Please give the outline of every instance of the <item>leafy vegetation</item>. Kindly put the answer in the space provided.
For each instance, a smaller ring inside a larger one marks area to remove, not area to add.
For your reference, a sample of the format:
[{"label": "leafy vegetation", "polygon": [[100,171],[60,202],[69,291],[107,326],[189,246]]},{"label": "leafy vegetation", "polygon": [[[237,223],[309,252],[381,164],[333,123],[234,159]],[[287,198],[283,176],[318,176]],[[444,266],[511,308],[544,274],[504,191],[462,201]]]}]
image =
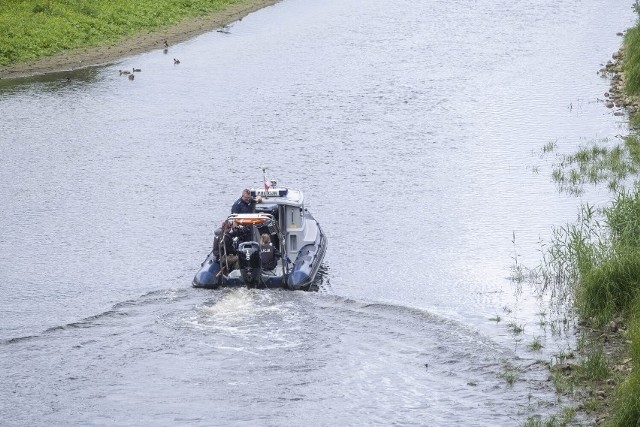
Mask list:
[{"label": "leafy vegetation", "polygon": [[[640,185],[636,182],[626,184],[630,189],[618,186],[610,204],[600,209],[587,205],[582,207],[578,221],[555,230],[552,243],[544,255],[544,266],[540,271],[544,289],[551,289],[555,299],[572,304],[583,321],[603,331],[618,318],[624,318],[629,326],[626,332],[626,338],[630,343],[631,360],[634,364],[630,374],[615,393],[614,408],[609,424],[617,426],[635,426],[640,420],[640,208]],[[607,380],[613,381],[611,367],[613,361],[608,359],[601,344],[583,339],[578,350],[581,356],[580,362],[567,376],[565,372],[554,372],[553,377],[557,390],[562,393],[573,393],[577,384],[592,388],[602,388]],[[625,159],[626,165],[616,162],[599,162],[602,167],[601,176],[609,178],[615,175],[616,169],[631,171],[630,163],[637,162],[628,150]],[[583,405],[585,410],[601,410],[600,399],[588,398]],[[607,156],[608,150],[591,150],[600,159]],[[586,162],[585,157],[576,156],[571,158]],[[632,147],[636,142],[636,137],[630,138],[634,143],[625,147]]]},{"label": "leafy vegetation", "polygon": [[608,424],[612,426],[637,426],[640,422],[640,299],[636,299],[633,304],[634,306],[631,312],[627,335],[630,340],[629,356],[633,364],[631,372],[616,392],[613,408],[613,414]]},{"label": "leafy vegetation", "polygon": [[[572,194],[579,195],[583,193],[585,184],[598,184],[605,183],[610,190],[615,192],[624,187],[629,179],[636,177],[640,169],[640,140],[637,135],[630,135],[624,138],[622,142],[609,147],[610,141],[604,139],[582,148],[575,153],[571,155],[561,157],[558,166],[554,169],[552,174],[553,178],[559,186],[560,190]],[[553,151],[556,146],[547,144],[542,151],[544,155]]]},{"label": "leafy vegetation", "polygon": [[506,381],[509,386],[513,386],[516,381],[518,381],[520,373],[520,368],[512,364],[507,361],[503,361],[504,366],[503,367],[503,371],[500,376]]},{"label": "leafy vegetation", "polygon": [[177,23],[186,18],[205,15],[222,9],[231,4],[242,2],[244,0],[138,0],[134,1],[122,0],[38,0],[32,1],[4,0],[0,10],[0,67],[22,62],[26,62],[68,50],[112,44],[126,37],[155,30]]},{"label": "leafy vegetation", "polygon": [[[582,406],[584,411],[603,411],[602,400],[608,393],[604,389],[617,387],[607,425],[616,426],[640,426],[640,179],[640,114],[636,113],[630,119],[631,134],[616,144],[606,140],[599,141],[568,156],[562,156],[552,175],[561,190],[573,194],[582,194],[585,186],[605,183],[613,195],[611,202],[605,207],[598,209],[588,205],[582,207],[577,222],[556,229],[551,243],[543,253],[543,266],[537,272],[543,290],[550,290],[555,300],[575,307],[583,323],[596,327],[600,338],[619,326],[617,319],[624,319],[621,337],[628,345],[626,359],[610,360],[602,345],[591,340],[582,341],[579,351],[581,357],[578,365],[557,364],[558,369],[552,370],[554,383],[559,392],[573,393],[578,385],[593,390],[597,387],[603,394],[587,397]],[[632,96],[640,96],[640,20],[637,25],[627,31],[623,44],[625,93]],[[548,420],[530,419],[527,425],[564,425],[558,418]],[[543,154],[548,155],[556,150],[557,144],[553,142],[543,146]],[[636,1],[634,8],[640,18],[640,4]],[[612,368],[612,363],[620,363]]]},{"label": "leafy vegetation", "polygon": [[[640,26],[636,26],[629,29],[626,33],[624,38],[623,47],[625,58],[623,69],[625,78],[625,91],[630,95],[636,96],[640,94]],[[640,10],[636,2],[636,12],[640,12]]]},{"label": "leafy vegetation", "polygon": [[576,409],[572,407],[564,408],[563,414],[559,417],[553,416],[548,419],[543,419],[539,417],[532,417],[528,418],[524,425],[526,427],[562,427],[570,425],[576,413]]},{"label": "leafy vegetation", "polygon": [[529,345],[529,349],[532,351],[540,351],[543,347],[542,343],[540,339],[541,338],[536,337]]},{"label": "leafy vegetation", "polygon": [[596,144],[589,148],[583,148],[573,155],[562,158],[561,165],[554,170],[553,177],[566,190],[569,185],[571,193],[580,193],[586,183],[597,184],[604,181],[614,194],[611,205],[598,209],[587,204],[582,207],[577,222],[554,229],[552,242],[544,255],[544,267],[541,271],[545,288],[551,285],[555,296],[563,296],[565,300],[574,299],[579,313],[583,318],[594,320],[599,325],[603,325],[617,314],[627,314],[640,290],[640,184],[634,179],[640,170],[640,146],[638,137],[634,135],[625,138],[622,144],[606,147]]}]

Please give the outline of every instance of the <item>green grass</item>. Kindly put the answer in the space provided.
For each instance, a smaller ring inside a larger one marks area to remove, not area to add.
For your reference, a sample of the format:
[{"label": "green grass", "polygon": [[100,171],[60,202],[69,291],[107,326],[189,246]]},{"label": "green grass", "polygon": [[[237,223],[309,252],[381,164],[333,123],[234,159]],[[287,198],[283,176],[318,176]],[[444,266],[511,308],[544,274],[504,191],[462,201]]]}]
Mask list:
[{"label": "green grass", "polygon": [[[630,190],[619,189],[609,205],[601,209],[583,205],[577,222],[554,230],[554,238],[543,257],[545,265],[542,269],[546,287],[552,289],[555,297],[563,296],[576,307],[581,318],[588,319],[591,325],[602,327],[615,317],[622,315],[628,323],[627,337],[630,355],[635,364],[631,372],[614,394],[612,415],[607,424],[613,426],[636,426],[640,419],[640,186],[636,183]],[[579,362],[568,372],[552,370],[552,377],[558,393],[573,393],[576,387],[599,388],[617,374],[612,372],[602,346],[591,341],[581,340],[579,344]],[[637,162],[638,156],[637,142],[638,138],[625,138],[625,159],[619,162]],[[585,411],[602,411],[601,399],[590,397],[585,400],[583,407]],[[592,151],[573,158],[583,160],[597,151]],[[619,151],[614,157],[621,156]]]},{"label": "green grass", "polygon": [[536,337],[528,346],[531,351],[540,351],[543,347],[540,338]]},{"label": "green grass", "polygon": [[201,16],[218,11],[231,4],[243,2],[240,0],[100,0],[38,0],[34,1],[4,0],[0,10],[0,67],[29,61],[73,49],[112,44],[126,37],[159,29],[179,22],[190,17]]},{"label": "green grass", "polygon": [[[554,231],[554,239],[544,256],[545,267],[543,276],[556,296],[569,295],[581,318],[586,319],[594,326],[603,326],[615,317],[623,315],[629,325],[626,337],[629,343],[629,352],[634,364],[632,371],[615,393],[611,418],[608,425],[615,426],[636,426],[640,418],[640,186],[636,185],[633,190],[618,192],[607,207],[599,209],[584,205],[577,222]],[[565,371],[552,369],[552,377],[558,393],[573,393],[576,387],[596,389],[606,388],[607,380],[617,376],[611,369],[602,345],[591,340],[581,339],[579,343],[579,360],[575,367]],[[587,398],[583,405],[584,411],[602,411],[602,399]]]},{"label": "green grass", "polygon": [[[616,317],[623,316],[628,326],[626,336],[633,367],[630,373],[616,390],[608,426],[637,426],[640,421],[640,185],[637,178],[640,168],[640,140],[637,135],[630,135],[619,145],[604,147],[597,144],[564,158],[561,166],[554,170],[553,177],[561,186],[578,188],[586,183],[606,183],[609,189],[614,190],[612,200],[607,206],[597,209],[588,205],[583,206],[576,222],[554,229],[552,243],[543,250],[543,266],[539,269],[543,290],[551,290],[553,298],[575,307],[580,317],[587,320],[591,326],[602,327]],[[552,369],[552,377],[558,393],[572,393],[583,388],[595,390],[610,389],[618,383],[618,372],[611,370],[610,363],[601,344],[586,341],[580,343],[578,363],[574,367],[563,370]],[[601,398],[592,396],[585,399],[582,410],[601,412],[604,404]]]},{"label": "green grass", "polygon": [[524,425],[526,427],[562,427],[566,426],[570,424],[574,418],[576,413],[576,409],[572,407],[565,407],[560,417],[554,416],[549,417],[548,419],[544,419],[540,417],[529,417],[526,421]]},{"label": "green grass", "polygon": [[640,293],[640,186],[632,192],[620,191],[610,206],[603,209],[603,222],[593,222],[594,231],[598,227],[598,245],[590,245],[590,258],[580,265],[578,286],[576,292],[577,308],[584,318],[594,318],[600,326],[612,318],[618,313],[629,315],[634,301]]},{"label": "green grass", "polygon": [[602,325],[618,313],[626,314],[640,291],[640,186],[632,191],[619,191],[609,206],[599,210],[589,206],[584,206],[577,222],[554,230],[553,241],[545,257],[545,278],[554,289],[557,295],[566,295],[574,298],[579,314],[584,318],[595,320],[596,325]]},{"label": "green grass", "polygon": [[514,322],[510,322],[507,326],[510,330],[513,335],[518,335],[524,332],[524,327],[521,325],[519,325]]},{"label": "green grass", "polygon": [[[561,191],[571,194],[579,195],[583,193],[585,185],[593,185],[603,183],[613,192],[625,187],[629,178],[637,178],[640,167],[640,142],[637,136],[631,135],[623,139],[621,143],[613,144],[606,139],[594,142],[571,155],[563,156],[552,172],[552,178],[558,185]],[[552,152],[545,146],[542,151],[543,155]]]},{"label": "green grass", "polygon": [[613,415],[606,425],[613,426],[636,426],[640,424],[640,297],[634,301],[634,305],[627,333],[627,337],[630,341],[629,352],[633,363],[631,372],[625,380],[619,387],[616,392],[613,405]]},{"label": "green grass", "polygon": [[564,373],[552,369],[552,373],[551,378],[557,393],[566,394],[573,394],[574,390],[576,386],[576,382],[575,378],[569,375],[565,375]]},{"label": "green grass", "polygon": [[558,353],[555,356],[556,363],[561,363],[559,364],[565,363],[565,361],[575,358],[575,354],[570,350],[565,351],[563,350]]},{"label": "green grass", "polygon": [[613,416],[608,420],[607,425],[612,426],[638,426],[640,422],[640,376],[637,371],[630,375],[617,391],[614,403]]},{"label": "green grass", "polygon": [[548,419],[543,419],[539,417],[530,417],[525,421],[524,427],[555,427],[560,426],[559,422],[555,416]]},{"label": "green grass", "polygon": [[500,375],[506,381],[509,386],[513,386],[514,383],[519,380],[520,373],[520,369],[516,366],[504,360],[503,371]]},{"label": "green grass", "polygon": [[626,93],[637,96],[640,95],[640,27],[636,26],[628,30],[625,35],[623,43],[623,47],[625,59],[624,61],[625,89]]},{"label": "green grass", "polygon": [[[590,340],[579,340],[579,361],[574,365],[564,365],[565,353],[558,357],[559,365],[550,367],[558,393],[573,392],[575,386],[601,390],[614,387],[623,371],[631,370],[616,390],[610,417],[605,424],[609,426],[640,426],[640,142],[640,114],[636,113],[630,117],[630,134],[617,144],[602,140],[582,148],[571,156],[557,156],[560,160],[552,173],[552,177],[562,191],[578,195],[584,191],[585,185],[605,185],[613,194],[611,204],[601,209],[583,205],[577,222],[555,229],[551,243],[542,250],[542,265],[537,269],[542,292],[550,291],[553,300],[565,306],[575,307],[579,315],[589,326],[602,327],[615,317],[623,316],[627,327],[623,337],[628,344],[626,362],[615,359],[623,368],[613,370],[601,342]],[[627,31],[623,41],[625,94],[640,97],[640,20]],[[604,405],[599,396],[590,396],[583,402],[584,411],[602,411]],[[550,420],[530,418],[526,425],[560,425],[561,421],[553,416]],[[543,155],[554,152],[557,148],[555,143],[549,143],[542,148]],[[632,8],[640,18],[640,2],[635,0]],[[601,330],[599,339],[607,335],[606,330]]]},{"label": "green grass", "polygon": [[576,374],[580,376],[585,381],[592,383],[597,383],[605,380],[609,377],[610,373],[608,365],[608,361],[602,345],[592,340],[581,340],[580,349],[581,357],[577,366],[577,370]]},{"label": "green grass", "polygon": [[[640,425],[640,177],[640,114],[632,119],[633,133],[615,144],[608,140],[599,140],[569,156],[555,156],[560,159],[551,176],[562,191],[577,195],[582,193],[586,185],[605,185],[612,193],[612,201],[606,206],[598,209],[588,205],[582,206],[577,221],[554,229],[551,243],[542,247],[542,265],[536,269],[541,292],[549,291],[556,306],[569,307],[569,313],[575,308],[578,315],[593,327],[602,328],[615,317],[622,316],[629,325],[626,338],[629,343],[629,352],[634,364],[632,371],[616,391],[610,425],[617,426]],[[552,370],[552,377],[558,393],[573,393],[576,387],[607,387],[607,380],[614,379],[616,385],[618,373],[612,371],[601,344],[590,343],[579,350],[580,356],[578,363],[567,371]],[[633,95],[640,95],[640,26],[629,31],[625,39],[625,66],[626,90]],[[601,399],[588,398],[583,405],[584,410],[601,410]],[[557,148],[552,142],[542,148],[542,155],[554,152]],[[639,13],[640,5],[635,4]]]},{"label": "green grass", "polygon": [[618,313],[626,311],[640,289],[640,250],[636,249],[620,252],[600,262],[585,273],[578,288],[576,298],[579,311],[586,317],[592,318],[597,325],[603,325]]}]

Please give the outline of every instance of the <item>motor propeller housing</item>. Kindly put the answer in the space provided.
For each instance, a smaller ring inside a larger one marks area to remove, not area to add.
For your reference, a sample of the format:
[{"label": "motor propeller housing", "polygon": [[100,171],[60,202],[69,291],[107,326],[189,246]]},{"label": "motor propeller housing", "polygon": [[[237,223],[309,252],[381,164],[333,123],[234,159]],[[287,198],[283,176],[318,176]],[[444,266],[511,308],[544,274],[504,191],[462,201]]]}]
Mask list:
[{"label": "motor propeller housing", "polygon": [[238,250],[238,254],[241,274],[248,287],[256,287],[260,285],[262,269],[261,265],[260,248],[259,243],[252,241],[250,242],[244,242],[239,244]]}]

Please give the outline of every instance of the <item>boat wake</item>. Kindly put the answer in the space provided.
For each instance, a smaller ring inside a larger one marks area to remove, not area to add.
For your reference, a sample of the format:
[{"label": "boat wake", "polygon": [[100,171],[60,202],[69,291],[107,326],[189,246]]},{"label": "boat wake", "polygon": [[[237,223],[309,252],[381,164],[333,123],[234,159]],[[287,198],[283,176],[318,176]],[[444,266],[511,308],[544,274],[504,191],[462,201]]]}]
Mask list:
[{"label": "boat wake", "polygon": [[167,289],[152,291],[144,294],[137,298],[116,303],[109,309],[91,316],[85,317],[79,320],[47,328],[41,332],[36,334],[0,339],[0,345],[16,343],[38,338],[61,331],[82,328],[90,328],[109,323],[111,319],[130,315],[129,309],[160,302],[166,303],[187,297],[187,291],[183,289]]},{"label": "boat wake", "polygon": [[[179,418],[195,412],[209,417],[208,408],[215,408],[218,419],[232,422],[243,408],[251,407],[255,417],[267,416],[273,425],[287,425],[295,414],[296,422],[314,424],[317,407],[342,409],[327,412],[326,424],[348,423],[355,419],[392,420],[400,424],[414,424],[416,419],[426,419],[433,425],[456,424],[469,425],[479,418],[495,425],[519,425],[521,419],[513,414],[537,414],[546,408],[529,402],[552,401],[555,397],[547,381],[545,367],[518,358],[513,351],[464,325],[422,309],[374,301],[358,301],[322,292],[298,292],[229,288],[216,291],[189,288],[160,290],[118,303],[102,313],[46,330],[32,337],[19,337],[1,341],[11,345],[11,365],[28,363],[36,367],[34,373],[45,388],[53,387],[70,396],[80,393],[90,407],[114,414],[116,424],[135,415],[137,409],[121,407],[129,393],[154,390],[153,397],[143,403],[158,412],[174,399],[175,384],[182,384],[180,401],[188,406],[173,409],[172,416]],[[63,410],[47,418],[54,423],[71,415]],[[505,371],[517,372],[517,379],[510,386],[504,378]],[[2,394],[11,401],[24,401],[25,394]],[[91,387],[94,398],[86,396],[85,387]],[[99,396],[117,396],[113,402]],[[121,409],[112,412],[112,403]]]}]

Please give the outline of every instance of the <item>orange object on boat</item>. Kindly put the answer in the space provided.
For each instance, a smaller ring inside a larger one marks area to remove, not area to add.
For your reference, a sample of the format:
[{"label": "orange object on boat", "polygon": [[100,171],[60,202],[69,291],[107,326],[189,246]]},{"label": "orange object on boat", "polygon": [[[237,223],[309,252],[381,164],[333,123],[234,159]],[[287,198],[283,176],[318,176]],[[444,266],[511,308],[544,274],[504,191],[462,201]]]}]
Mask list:
[{"label": "orange object on boat", "polygon": [[268,214],[258,213],[256,214],[233,214],[228,217],[228,221],[229,221],[236,225],[243,226],[248,226],[257,225],[268,224],[273,221],[273,217]]},{"label": "orange object on boat", "polygon": [[256,225],[264,223],[267,219],[268,218],[263,218],[259,217],[257,218],[235,218],[234,221],[236,224],[245,226],[252,225]]}]

